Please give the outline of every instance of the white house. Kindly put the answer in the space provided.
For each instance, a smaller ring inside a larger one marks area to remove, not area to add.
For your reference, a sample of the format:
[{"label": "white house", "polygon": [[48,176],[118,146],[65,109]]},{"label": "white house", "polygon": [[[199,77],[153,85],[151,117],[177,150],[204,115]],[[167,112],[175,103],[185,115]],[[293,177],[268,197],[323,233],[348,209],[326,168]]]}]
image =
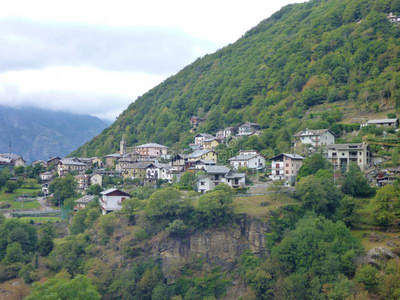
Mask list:
[{"label": "white house", "polygon": [[121,210],[123,201],[130,198],[131,197],[129,194],[114,188],[112,188],[102,192],[101,193],[102,196],[100,202],[101,209],[103,214],[107,214],[107,213],[119,210]]},{"label": "white house", "polygon": [[232,171],[228,168],[224,166],[216,165],[209,165],[204,167],[206,175],[202,175],[197,178],[196,183],[197,191],[204,193],[214,189],[214,187],[221,183],[224,183],[228,185],[233,188],[237,188],[245,186],[245,173],[236,173]]},{"label": "white house", "polygon": [[52,180],[53,179],[53,175],[52,172],[48,171],[46,172],[44,172],[39,174],[39,178],[40,178],[42,182],[48,182]]},{"label": "white house", "polygon": [[256,123],[246,122],[238,127],[238,136],[249,136],[255,134],[261,129],[260,125]]},{"label": "white house", "polygon": [[336,137],[334,133],[328,129],[324,129],[312,130],[306,129],[295,134],[294,137],[294,145],[296,146],[302,144],[308,144],[315,148],[322,146],[325,146],[330,145],[335,143],[335,139]]},{"label": "white house", "polygon": [[229,159],[230,165],[236,170],[241,167],[245,167],[251,169],[261,169],[265,167],[265,159],[258,151],[252,150],[241,150],[238,155]]}]

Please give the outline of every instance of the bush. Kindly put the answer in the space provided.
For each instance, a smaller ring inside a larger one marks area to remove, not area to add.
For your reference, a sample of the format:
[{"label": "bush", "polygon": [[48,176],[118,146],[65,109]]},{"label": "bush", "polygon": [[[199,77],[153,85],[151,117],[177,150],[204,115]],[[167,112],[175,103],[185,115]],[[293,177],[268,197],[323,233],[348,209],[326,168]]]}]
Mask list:
[{"label": "bush", "polygon": [[177,219],[175,220],[169,224],[166,230],[168,233],[173,234],[180,234],[186,232],[188,228],[187,227],[183,221],[179,219]]}]

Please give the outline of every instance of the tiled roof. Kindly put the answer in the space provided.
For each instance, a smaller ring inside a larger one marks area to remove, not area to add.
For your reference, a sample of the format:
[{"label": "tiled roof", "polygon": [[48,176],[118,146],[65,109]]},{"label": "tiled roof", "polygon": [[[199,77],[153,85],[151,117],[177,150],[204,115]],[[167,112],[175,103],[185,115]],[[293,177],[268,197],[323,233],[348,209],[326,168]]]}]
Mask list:
[{"label": "tiled roof", "polygon": [[[303,130],[295,134],[294,136],[298,137],[302,136],[319,135],[331,130],[327,129],[323,129],[313,130],[305,129],[307,130]],[[302,134],[305,133],[307,131],[311,133],[312,134]]]},{"label": "tiled roof", "polygon": [[229,159],[229,161],[239,160],[242,161],[247,161],[253,158],[258,156],[258,154],[240,154],[236,156]]},{"label": "tiled roof", "polygon": [[207,153],[213,151],[211,150],[199,150],[195,151],[187,156],[189,158],[196,158],[204,155],[207,154]]},{"label": "tiled roof", "polygon": [[167,147],[166,146],[155,143],[146,143],[148,144],[145,144],[141,145],[135,147],[137,148],[169,148]]},{"label": "tiled roof", "polygon": [[210,166],[205,166],[204,169],[208,174],[227,174],[230,170],[229,168],[224,166],[218,165],[208,165]]},{"label": "tiled roof", "polygon": [[88,203],[95,199],[96,196],[94,195],[86,195],[74,201],[77,203]]}]

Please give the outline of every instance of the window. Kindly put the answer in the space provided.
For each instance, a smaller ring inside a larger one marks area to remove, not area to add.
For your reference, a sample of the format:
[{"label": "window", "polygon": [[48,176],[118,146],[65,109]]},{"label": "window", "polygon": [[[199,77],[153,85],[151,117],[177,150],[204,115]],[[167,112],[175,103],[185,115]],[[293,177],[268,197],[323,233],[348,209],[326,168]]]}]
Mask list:
[{"label": "window", "polygon": [[286,167],[289,167],[289,165],[290,164],[286,163]]},{"label": "window", "polygon": [[279,171],[276,171],[276,175],[280,175]]},{"label": "window", "polygon": [[287,171],[284,173],[289,174],[289,170],[285,170]]},{"label": "window", "polygon": [[205,185],[205,182],[203,182],[199,183],[203,186]]},{"label": "window", "polygon": [[280,168],[280,164],[278,162],[276,165],[276,168]]},{"label": "window", "polygon": [[362,159],[359,159],[359,162],[362,163]]}]

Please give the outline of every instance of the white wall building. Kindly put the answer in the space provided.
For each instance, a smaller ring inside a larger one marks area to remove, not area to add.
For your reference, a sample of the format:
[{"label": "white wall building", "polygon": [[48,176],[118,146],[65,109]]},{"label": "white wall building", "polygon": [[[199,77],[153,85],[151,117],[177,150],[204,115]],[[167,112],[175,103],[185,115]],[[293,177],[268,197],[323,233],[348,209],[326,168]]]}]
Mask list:
[{"label": "white wall building", "polygon": [[127,199],[131,197],[129,194],[114,188],[101,192],[102,198],[101,196],[100,204],[103,215],[104,214],[122,209],[122,202]]},{"label": "white wall building", "polygon": [[261,154],[254,150],[241,150],[238,155],[229,159],[230,165],[236,170],[241,167],[245,167],[251,169],[261,169],[265,167],[265,159]]},{"label": "white wall building", "polygon": [[315,148],[322,146],[325,146],[330,145],[335,143],[336,135],[328,129],[311,130],[307,129],[302,131],[301,131],[294,135],[294,142],[295,146],[301,144],[308,144]]}]

